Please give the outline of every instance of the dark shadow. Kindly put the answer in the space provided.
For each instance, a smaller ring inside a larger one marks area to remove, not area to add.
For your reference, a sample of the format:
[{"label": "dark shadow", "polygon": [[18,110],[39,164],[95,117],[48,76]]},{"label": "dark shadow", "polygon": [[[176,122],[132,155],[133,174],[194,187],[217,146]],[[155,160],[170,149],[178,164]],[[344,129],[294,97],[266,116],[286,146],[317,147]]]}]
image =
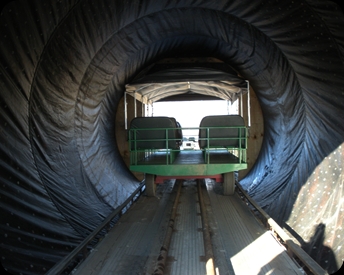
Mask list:
[{"label": "dark shadow", "polygon": [[[278,255],[268,263],[266,265],[262,266],[258,274],[258,275],[269,274],[302,274],[303,271],[302,271],[300,267],[294,264],[287,254],[288,253],[281,253]],[[289,260],[289,265],[285,262]],[[283,263],[283,265],[280,264]]]},{"label": "dark shadow", "polygon": [[301,243],[302,249],[306,251],[318,264],[330,274],[332,274],[338,270],[339,268],[336,261],[334,253],[330,247],[324,245],[326,224],[320,223],[315,229],[314,233],[309,242],[305,242]]},{"label": "dark shadow", "polygon": [[336,275],[343,274],[344,270],[344,263],[343,261],[342,265],[339,270],[334,273],[330,274],[332,275]]},{"label": "dark shadow", "polygon": [[338,270],[338,266],[335,257],[334,253],[330,247],[324,245],[325,236],[325,232],[326,224],[320,223],[315,229],[314,233],[309,242],[305,242],[302,237],[297,234],[289,225],[285,224],[284,223],[284,227],[300,242],[302,249],[306,251],[321,267],[329,272],[329,274],[333,274]]},{"label": "dark shadow", "polygon": [[[335,256],[331,248],[328,247],[323,244],[325,239],[325,230],[326,226],[321,222],[315,229],[314,233],[309,242],[303,242],[302,238],[298,239],[300,241],[302,249],[308,253],[320,266],[330,274],[342,274],[344,267],[342,266],[338,271],[338,266],[336,262]],[[284,254],[280,254],[263,267],[261,269],[259,274],[262,274],[279,268],[279,262],[286,260]],[[297,258],[296,261],[304,271],[307,274],[314,274]],[[291,264],[290,269],[290,274],[294,274],[293,269]],[[284,269],[283,272],[287,272]]]}]

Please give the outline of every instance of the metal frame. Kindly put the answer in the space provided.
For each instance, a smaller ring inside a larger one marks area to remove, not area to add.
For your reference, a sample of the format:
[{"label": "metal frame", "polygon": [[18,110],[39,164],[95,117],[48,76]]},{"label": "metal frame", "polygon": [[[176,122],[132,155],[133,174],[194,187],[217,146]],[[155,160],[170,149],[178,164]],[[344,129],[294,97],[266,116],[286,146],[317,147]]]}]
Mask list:
[{"label": "metal frame", "polygon": [[[127,111],[127,94],[131,95],[134,99],[134,117],[137,117],[137,100],[143,103],[141,104],[144,105],[151,105],[152,107],[152,114],[151,114],[153,117],[153,104],[154,100],[150,99],[146,96],[144,96],[140,94],[140,90],[131,90],[130,88],[130,93],[128,90],[124,92],[124,106],[125,126],[125,130],[127,130],[127,116],[128,118]],[[251,123],[250,104],[250,89],[249,80],[244,80],[247,84],[247,110],[248,127],[251,127]],[[240,106],[238,106],[240,110],[240,114],[243,118],[244,114],[243,107],[243,95],[241,92],[240,97]],[[189,90],[190,88],[190,82],[187,82],[188,86]],[[227,102],[229,105],[229,101],[227,98]],[[142,110],[143,114],[144,110]],[[228,105],[227,108],[228,110]]]},{"label": "metal frame", "polygon": [[247,169],[247,163],[235,164],[231,164],[225,163],[223,164],[195,164],[169,165],[136,165],[130,166],[130,170],[133,171],[163,176],[206,176],[211,177],[212,175],[216,175],[226,173]]},{"label": "metal frame", "polygon": [[250,102],[250,89],[249,82],[248,80],[244,80],[247,82],[247,103],[248,119],[248,127],[251,127],[251,112],[250,114],[251,109]]},{"label": "metal frame", "polygon": [[[129,129],[130,170],[133,171],[163,176],[195,176],[214,175],[247,169],[247,156],[246,152],[247,148],[247,138],[248,134],[247,127],[243,126],[227,126],[225,127],[214,127],[180,128],[151,128]],[[201,164],[176,164],[174,161],[180,151],[179,149],[172,149],[168,147],[169,141],[173,140],[178,141],[175,138],[171,139],[168,138],[168,131],[172,129],[191,130],[197,130],[206,129],[208,134],[206,138],[202,138],[202,140],[207,140],[207,147],[199,150],[203,152],[205,162]],[[238,128],[239,136],[235,138],[209,138],[209,129],[225,129],[228,128]],[[155,131],[158,130],[166,130],[166,139],[149,139],[141,140],[137,139],[136,131]],[[211,163],[210,158],[211,153],[223,151],[232,155],[236,161],[220,163]],[[208,145],[211,140],[220,140],[222,139],[239,139],[239,147],[212,147]],[[165,141],[166,147],[164,148],[138,149],[136,144],[139,142],[155,142]],[[148,162],[149,158],[154,156],[162,156],[163,161],[157,162]],[[245,133],[243,137],[241,135],[241,128],[245,129]],[[241,145],[244,138],[245,142],[245,145],[243,149]]]}]

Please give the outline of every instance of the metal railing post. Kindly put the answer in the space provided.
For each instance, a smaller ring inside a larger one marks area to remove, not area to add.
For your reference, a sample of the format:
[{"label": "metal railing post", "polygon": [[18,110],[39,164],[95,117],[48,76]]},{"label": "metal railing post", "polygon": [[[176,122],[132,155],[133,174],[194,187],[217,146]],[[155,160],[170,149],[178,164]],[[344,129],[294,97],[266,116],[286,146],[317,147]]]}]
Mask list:
[{"label": "metal railing post", "polygon": [[124,108],[125,124],[125,129],[126,131],[128,127],[127,126],[127,94],[125,91],[124,96]]}]

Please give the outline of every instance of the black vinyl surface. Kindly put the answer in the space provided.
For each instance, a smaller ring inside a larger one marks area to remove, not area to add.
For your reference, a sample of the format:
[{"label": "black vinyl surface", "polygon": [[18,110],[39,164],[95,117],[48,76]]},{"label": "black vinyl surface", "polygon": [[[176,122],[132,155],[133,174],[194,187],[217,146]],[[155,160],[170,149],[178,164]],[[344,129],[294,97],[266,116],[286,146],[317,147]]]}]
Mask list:
[{"label": "black vinyl surface", "polygon": [[343,228],[344,194],[343,190],[344,92],[344,13],[333,1],[307,0],[294,1],[262,0],[181,1],[159,0],[124,1],[120,0],[19,0],[11,2],[2,9],[0,17],[0,233],[1,264],[12,274],[43,274],[66,255],[114,209],[124,201],[139,184],[126,167],[118,151],[115,135],[115,114],[126,85],[144,68],[163,58],[172,57],[213,57],[224,61],[247,79],[257,95],[263,111],[265,134],[261,151],[256,164],[241,184],[258,203],[277,221],[300,239],[306,251],[331,273],[337,270],[343,261]]}]

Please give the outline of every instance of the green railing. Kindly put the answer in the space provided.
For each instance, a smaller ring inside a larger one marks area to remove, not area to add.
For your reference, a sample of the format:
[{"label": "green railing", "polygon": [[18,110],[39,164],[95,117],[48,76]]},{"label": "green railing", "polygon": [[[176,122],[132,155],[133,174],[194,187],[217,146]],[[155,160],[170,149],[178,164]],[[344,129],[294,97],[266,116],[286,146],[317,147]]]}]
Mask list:
[{"label": "green railing", "polygon": [[[150,156],[157,153],[163,153],[166,157],[166,164],[171,164],[180,150],[177,143],[179,139],[170,134],[175,131],[179,128],[138,128],[136,129],[129,129],[129,144],[130,158],[131,164],[137,164],[137,162]],[[159,137],[163,132],[163,137]],[[150,139],[150,136],[155,137]]]},{"label": "green railing", "polygon": [[[210,154],[213,153],[226,151],[237,157],[239,163],[247,163],[247,156],[246,152],[247,148],[247,139],[248,135],[246,126],[225,126],[223,127],[203,127],[181,128],[137,128],[129,130],[129,139],[130,165],[138,165],[139,162],[153,156],[164,156],[165,162],[162,164],[171,165],[174,161],[178,154],[183,149],[182,145],[183,141],[182,137],[176,136],[176,131],[205,131],[205,137],[201,137],[197,134],[187,135],[195,137],[197,144],[202,143],[207,145],[201,147],[200,149],[197,145],[195,150],[199,150],[203,152],[205,163],[210,164]],[[224,137],[214,137],[213,130],[221,130],[225,131],[227,129],[237,129],[238,136]]]}]

